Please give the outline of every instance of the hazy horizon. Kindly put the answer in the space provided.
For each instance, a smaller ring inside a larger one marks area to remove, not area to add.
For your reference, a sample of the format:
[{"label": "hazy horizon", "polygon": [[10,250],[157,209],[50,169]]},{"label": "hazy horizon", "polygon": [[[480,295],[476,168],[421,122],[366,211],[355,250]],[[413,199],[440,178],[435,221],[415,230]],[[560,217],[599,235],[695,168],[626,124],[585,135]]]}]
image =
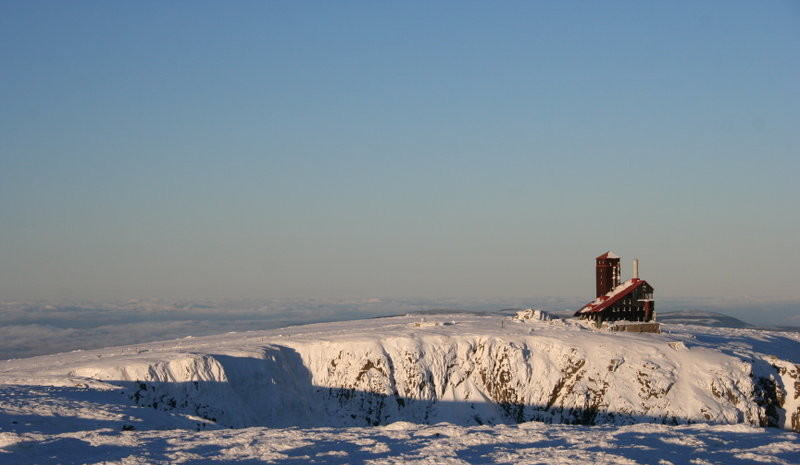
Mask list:
[{"label": "hazy horizon", "polygon": [[[563,315],[567,310],[574,311],[587,302],[581,298],[530,298],[467,299],[461,298],[439,299],[411,298],[400,299],[378,298],[343,299],[183,299],[177,300],[145,299],[111,302],[78,300],[72,301],[0,302],[0,359],[27,357],[61,352],[146,343],[155,341],[285,327],[293,325],[332,321],[353,320],[444,309],[451,310],[494,312],[506,309],[538,308]],[[758,327],[793,327],[800,331],[800,300],[711,298],[707,299],[659,299],[656,308],[658,314],[684,310],[710,311],[731,316]]]}]

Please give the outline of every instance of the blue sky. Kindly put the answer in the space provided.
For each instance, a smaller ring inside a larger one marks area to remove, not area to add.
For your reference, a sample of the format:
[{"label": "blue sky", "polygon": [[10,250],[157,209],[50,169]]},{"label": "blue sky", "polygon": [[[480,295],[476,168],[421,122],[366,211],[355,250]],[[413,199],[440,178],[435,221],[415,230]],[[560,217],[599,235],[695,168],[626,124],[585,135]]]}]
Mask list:
[{"label": "blue sky", "polygon": [[633,258],[639,258],[641,274],[663,297],[736,296],[799,298],[798,210],[800,161],[800,5],[796,2],[187,2],[0,2],[0,299],[259,297],[422,297],[593,296],[593,258],[609,249],[622,256],[626,276]]}]

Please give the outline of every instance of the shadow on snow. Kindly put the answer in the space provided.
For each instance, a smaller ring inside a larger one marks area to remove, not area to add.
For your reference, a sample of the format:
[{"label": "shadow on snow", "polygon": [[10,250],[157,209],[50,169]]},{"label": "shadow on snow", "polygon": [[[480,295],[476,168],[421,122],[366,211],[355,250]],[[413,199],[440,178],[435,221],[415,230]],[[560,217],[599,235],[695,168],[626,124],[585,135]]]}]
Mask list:
[{"label": "shadow on snow", "polygon": [[462,426],[512,424],[534,421],[547,423],[580,425],[654,423],[675,425],[693,423],[693,419],[668,416],[637,415],[592,408],[563,408],[556,405],[531,405],[525,404],[417,399],[351,389],[321,387],[313,384],[311,375],[297,351],[283,346],[266,347],[264,358],[211,355],[224,369],[227,381],[154,382],[150,381],[107,381],[123,389],[114,391],[100,391],[77,387],[31,387],[7,385],[0,387],[0,393],[28,397],[27,402],[48,402],[56,411],[61,403],[88,406],[93,410],[108,412],[100,418],[10,415],[0,412],[0,426],[6,431],[36,431],[46,433],[67,430],[75,431],[93,428],[134,429],[201,429],[223,427],[351,427],[384,425],[399,421],[426,424],[445,422]]}]

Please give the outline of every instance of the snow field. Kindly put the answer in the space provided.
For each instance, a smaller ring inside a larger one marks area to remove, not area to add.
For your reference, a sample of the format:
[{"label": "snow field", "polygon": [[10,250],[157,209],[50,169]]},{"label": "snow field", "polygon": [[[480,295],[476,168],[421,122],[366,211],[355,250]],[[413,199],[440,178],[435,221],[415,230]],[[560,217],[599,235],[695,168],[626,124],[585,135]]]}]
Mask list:
[{"label": "snow field", "polygon": [[68,353],[0,362],[0,463],[206,463],[258,460],[268,463],[641,463],[658,465],[688,463],[800,463],[797,433],[758,426],[797,427],[800,338],[797,334],[666,325],[664,334],[594,332],[574,322],[456,314],[424,317],[409,316],[303,326]]}]

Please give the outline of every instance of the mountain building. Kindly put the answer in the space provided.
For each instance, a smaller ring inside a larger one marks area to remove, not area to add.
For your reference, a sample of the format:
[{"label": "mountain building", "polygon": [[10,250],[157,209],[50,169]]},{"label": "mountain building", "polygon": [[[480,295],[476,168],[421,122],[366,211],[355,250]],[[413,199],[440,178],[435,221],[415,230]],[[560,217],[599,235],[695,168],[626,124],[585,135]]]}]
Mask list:
[{"label": "mountain building", "polygon": [[577,311],[574,316],[584,319],[593,320],[599,328],[603,322],[625,321],[636,322],[648,322],[655,321],[655,315],[653,293],[653,286],[638,277],[638,260],[633,259],[633,269],[632,278],[620,284],[621,269],[620,264],[620,257],[609,251],[596,258],[596,298]]}]

